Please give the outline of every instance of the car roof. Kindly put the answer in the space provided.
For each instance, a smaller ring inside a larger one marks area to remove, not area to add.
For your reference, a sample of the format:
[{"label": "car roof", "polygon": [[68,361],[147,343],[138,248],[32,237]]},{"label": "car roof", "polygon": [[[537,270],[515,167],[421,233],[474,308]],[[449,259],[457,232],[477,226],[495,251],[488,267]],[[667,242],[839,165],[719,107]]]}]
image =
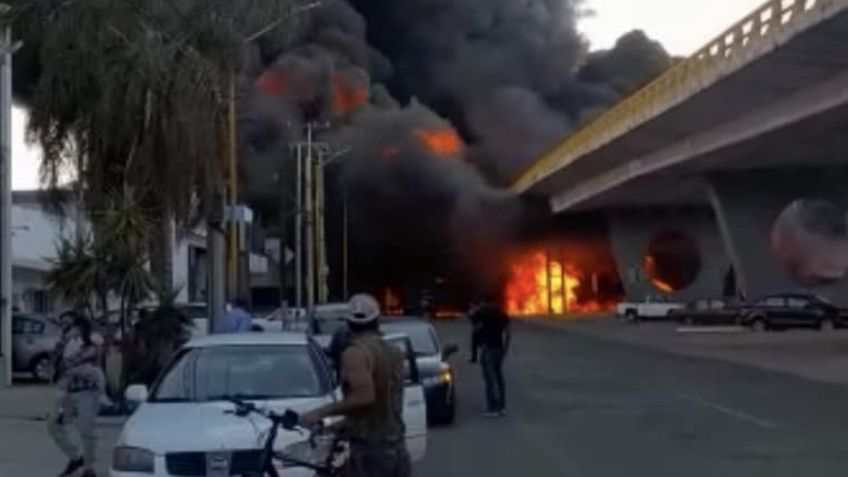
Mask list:
[{"label": "car roof", "polygon": [[791,292],[787,293],[778,293],[766,295],[762,297],[762,299],[773,298],[805,298],[809,299],[816,298],[816,296],[809,294],[797,292]]},{"label": "car roof", "polygon": [[287,332],[245,332],[241,333],[213,334],[192,339],[184,346],[190,348],[198,348],[222,346],[252,346],[275,345],[293,346],[298,345],[305,345],[309,342],[305,334],[301,333]]},{"label": "car roof", "polygon": [[380,316],[380,325],[390,325],[394,324],[403,325],[419,325],[432,326],[429,322],[422,318],[410,316]]}]

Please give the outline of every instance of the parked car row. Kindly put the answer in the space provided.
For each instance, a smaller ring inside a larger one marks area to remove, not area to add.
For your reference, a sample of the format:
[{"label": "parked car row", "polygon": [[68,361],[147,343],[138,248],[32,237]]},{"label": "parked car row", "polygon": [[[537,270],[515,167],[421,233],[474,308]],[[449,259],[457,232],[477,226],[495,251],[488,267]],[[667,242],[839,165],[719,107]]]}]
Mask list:
[{"label": "parked car row", "polygon": [[621,303],[618,308],[618,315],[629,321],[635,321],[647,319],[667,319],[690,325],[737,325],[747,327],[755,331],[778,330],[794,328],[806,328],[827,331],[848,327],[848,308],[839,307],[830,301],[817,295],[801,293],[785,293],[768,295],[749,303],[739,303],[727,300],[713,299],[698,300],[688,304],[660,302],[630,303]]}]

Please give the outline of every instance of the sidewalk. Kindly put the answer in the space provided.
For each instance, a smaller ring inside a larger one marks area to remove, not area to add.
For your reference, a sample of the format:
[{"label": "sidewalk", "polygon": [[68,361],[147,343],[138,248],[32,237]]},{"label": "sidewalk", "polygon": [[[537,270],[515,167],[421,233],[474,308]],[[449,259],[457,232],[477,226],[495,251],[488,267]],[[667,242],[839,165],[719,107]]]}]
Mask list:
[{"label": "sidewalk", "polygon": [[[17,476],[36,477],[57,475],[66,463],[65,458],[52,442],[47,434],[45,417],[57,400],[57,393],[54,388],[46,386],[23,385],[11,388],[0,388],[0,467],[0,476]],[[99,475],[106,476],[113,445],[119,434],[123,420],[112,418],[99,418],[98,423],[98,431],[100,436],[98,458]]]},{"label": "sidewalk", "polygon": [[793,330],[782,332],[754,333],[743,329],[721,328],[680,328],[674,323],[645,323],[637,324],[623,323],[610,317],[594,317],[577,321],[559,321],[551,319],[526,320],[534,325],[560,329],[598,339],[648,348],[679,355],[718,360],[786,373],[817,381],[843,385],[848,385],[848,330],[823,333],[817,331]]}]

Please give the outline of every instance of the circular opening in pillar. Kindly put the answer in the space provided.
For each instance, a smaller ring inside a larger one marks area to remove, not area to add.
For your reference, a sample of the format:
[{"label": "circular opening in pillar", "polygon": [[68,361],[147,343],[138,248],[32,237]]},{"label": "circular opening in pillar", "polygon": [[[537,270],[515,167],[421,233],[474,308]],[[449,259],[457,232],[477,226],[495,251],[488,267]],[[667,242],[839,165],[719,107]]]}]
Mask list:
[{"label": "circular opening in pillar", "polygon": [[701,266],[701,259],[699,250],[694,240],[685,234],[673,230],[669,230],[656,235],[650,242],[645,256],[643,260],[643,267],[647,277],[654,287],[663,292],[672,292],[684,289],[693,283],[699,274]]},{"label": "circular opening in pillar", "polygon": [[829,284],[843,279],[848,271],[848,225],[845,212],[830,201],[805,198],[794,201],[785,208],[773,223],[771,234],[771,246],[774,253],[791,277],[798,283],[805,286],[816,286]]}]

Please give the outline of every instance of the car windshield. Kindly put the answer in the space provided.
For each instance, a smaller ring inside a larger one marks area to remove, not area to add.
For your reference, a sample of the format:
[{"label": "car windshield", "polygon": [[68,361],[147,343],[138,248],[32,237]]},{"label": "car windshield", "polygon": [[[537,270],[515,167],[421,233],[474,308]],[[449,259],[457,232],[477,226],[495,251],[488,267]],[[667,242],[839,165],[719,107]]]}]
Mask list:
[{"label": "car windshield", "polygon": [[439,353],[438,345],[431,327],[424,323],[392,323],[390,322],[381,324],[381,329],[384,333],[399,334],[407,335],[410,339],[414,353],[418,356],[428,356],[435,355]]},{"label": "car windshield", "polygon": [[306,346],[280,346],[276,345],[262,346],[232,346],[190,348],[182,354],[166,372],[154,391],[152,402],[189,402],[221,400],[230,397],[239,397],[247,399],[273,399],[313,397],[322,394],[322,383],[315,363]]},{"label": "car windshield", "polygon": [[332,335],[347,325],[345,320],[342,318],[322,318],[314,320],[314,329],[317,335]]}]

